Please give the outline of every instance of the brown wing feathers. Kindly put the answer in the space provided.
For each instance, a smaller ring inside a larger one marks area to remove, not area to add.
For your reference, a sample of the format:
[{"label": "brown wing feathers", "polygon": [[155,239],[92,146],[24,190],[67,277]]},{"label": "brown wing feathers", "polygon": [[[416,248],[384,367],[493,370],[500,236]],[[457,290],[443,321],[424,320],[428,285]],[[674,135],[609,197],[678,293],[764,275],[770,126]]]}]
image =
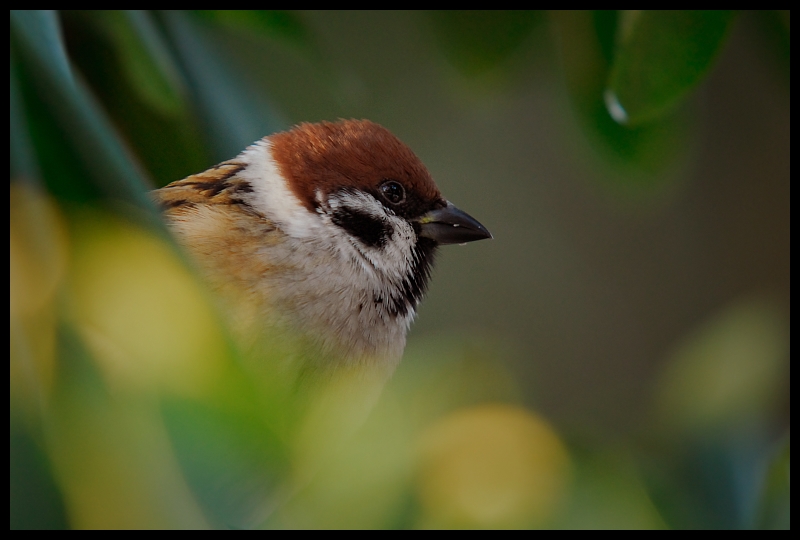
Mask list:
[{"label": "brown wing feathers", "polygon": [[153,192],[154,199],[164,211],[197,204],[244,205],[248,204],[241,199],[240,194],[252,192],[254,188],[247,182],[236,175],[247,166],[243,163],[234,161],[226,161],[198,174],[192,175],[168,185]]}]

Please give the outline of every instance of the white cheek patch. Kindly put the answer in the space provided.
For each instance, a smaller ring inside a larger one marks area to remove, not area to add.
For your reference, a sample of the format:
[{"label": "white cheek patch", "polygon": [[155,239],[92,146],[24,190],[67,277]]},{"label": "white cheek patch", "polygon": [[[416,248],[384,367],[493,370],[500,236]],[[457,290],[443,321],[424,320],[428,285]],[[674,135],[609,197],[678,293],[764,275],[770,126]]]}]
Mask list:
[{"label": "white cheek patch", "polygon": [[[382,203],[369,194],[354,190],[337,193],[326,200],[321,192],[314,194],[321,207],[318,213],[310,212],[289,188],[272,155],[271,143],[268,138],[263,138],[250,146],[237,158],[248,165],[238,175],[250,183],[253,189],[251,203],[255,209],[267,216],[290,237],[300,240],[313,240],[314,245],[327,244],[330,238],[330,245],[351,261],[356,260],[368,275],[380,274],[386,277],[402,280],[413,263],[413,249],[416,243],[416,235],[407,221],[387,210]],[[366,246],[338,227],[332,224],[328,213],[342,207],[346,207],[386,222],[392,229],[391,239],[382,247]],[[336,238],[331,238],[332,231]]]},{"label": "white cheek patch", "polygon": [[[299,273],[291,279],[291,286],[309,287],[308,298],[331,299],[332,305],[319,300],[324,309],[309,305],[312,320],[342,313],[345,318],[340,322],[330,321],[333,326],[344,328],[353,323],[352,334],[361,336],[365,322],[371,316],[401,330],[403,337],[414,316],[414,305],[408,305],[399,316],[391,313],[398,302],[408,302],[403,298],[410,278],[418,264],[416,248],[417,238],[412,226],[407,220],[395,214],[372,195],[358,190],[341,191],[327,198],[320,190],[314,194],[318,207],[316,212],[309,211],[290,189],[272,155],[272,146],[267,137],[246,148],[236,159],[248,165],[238,175],[249,182],[254,191],[248,195],[247,202],[274,223],[292,240],[276,252],[271,248],[263,253],[266,262],[273,261],[275,257],[292,259]],[[335,211],[344,209],[372,218],[383,223],[390,232],[384,241],[370,246],[334,222]],[[277,290],[288,290],[283,283]],[[371,307],[362,312],[365,303]]]},{"label": "white cheek patch", "polygon": [[276,163],[272,156],[271,145],[268,139],[264,138],[256,142],[240,154],[237,158],[249,165],[238,174],[250,183],[254,190],[252,203],[255,208],[267,216],[289,236],[299,239],[305,239],[320,236],[320,225],[319,218],[300,203],[295,194],[291,192]]},{"label": "white cheek patch", "polygon": [[410,223],[387,209],[383,204],[368,193],[353,190],[340,192],[331,196],[326,203],[327,211],[332,213],[341,208],[347,208],[359,213],[368,215],[387,224],[392,230],[391,238],[384,244],[380,246],[368,246],[353,237],[344,230],[338,227],[333,227],[341,238],[351,245],[358,254],[358,259],[365,259],[370,265],[365,265],[365,269],[376,271],[381,275],[396,279],[402,279],[406,276],[414,261],[414,249],[417,240],[416,235]]}]

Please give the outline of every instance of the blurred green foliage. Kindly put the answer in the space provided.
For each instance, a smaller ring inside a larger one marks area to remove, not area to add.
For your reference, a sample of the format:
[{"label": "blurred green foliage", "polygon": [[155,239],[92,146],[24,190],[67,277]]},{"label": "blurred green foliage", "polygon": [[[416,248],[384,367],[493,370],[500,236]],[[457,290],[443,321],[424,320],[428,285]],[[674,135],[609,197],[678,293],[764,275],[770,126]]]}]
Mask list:
[{"label": "blurred green foliage", "polygon": [[430,17],[439,42],[449,61],[467,76],[483,75],[492,70],[500,69],[530,35],[536,25],[543,22],[544,14],[537,11],[467,10],[445,10],[431,12]]},{"label": "blurred green foliage", "polygon": [[[789,434],[777,443],[764,427],[774,410],[773,393],[788,369],[788,327],[769,301],[747,299],[721,311],[676,345],[660,377],[651,417],[659,436],[634,448],[559,430],[524,404],[523,392],[504,363],[504,344],[483,340],[433,340],[413,348],[369,415],[363,398],[376,390],[351,381],[330,389],[318,409],[289,391],[283,375],[262,358],[248,358],[236,348],[207,293],[172,244],[145,193],[236,154],[253,141],[288,126],[288,114],[227,56],[221,41],[234,40],[242,57],[249,55],[248,40],[282,43],[330,75],[314,26],[296,12],[11,11],[11,163],[10,472],[11,528],[330,528],[519,528],[789,528]],[[730,12],[445,12],[427,13],[416,20],[434,36],[430,43],[466,80],[499,79],[520,66],[520,49],[545,27],[560,49],[562,70],[574,107],[601,154],[622,170],[660,170],[680,157],[692,128],[689,100],[723,48],[737,16]],[[778,49],[789,59],[789,11],[775,15]]]}]

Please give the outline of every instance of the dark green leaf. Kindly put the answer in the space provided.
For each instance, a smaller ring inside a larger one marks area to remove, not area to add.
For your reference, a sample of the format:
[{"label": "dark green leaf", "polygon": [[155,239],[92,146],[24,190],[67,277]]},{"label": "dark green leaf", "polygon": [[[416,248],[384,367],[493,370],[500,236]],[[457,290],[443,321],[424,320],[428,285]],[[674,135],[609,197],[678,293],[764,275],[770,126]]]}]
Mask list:
[{"label": "dark green leaf", "polygon": [[618,123],[629,125],[638,125],[661,116],[679,104],[708,71],[725,41],[733,16],[732,11],[642,11],[638,12],[626,12],[622,20],[618,46],[605,95],[607,110]]},{"label": "dark green leaf", "polygon": [[75,148],[70,131],[63,128],[51,105],[52,97],[43,95],[41,85],[35,84],[31,65],[23,61],[17,62],[21,100],[20,105],[26,128],[29,134],[34,163],[44,187],[59,200],[80,203],[102,200],[106,196],[103,189],[90,171],[91,164],[83,160]]},{"label": "dark green leaf", "polygon": [[49,10],[11,10],[11,27],[23,37],[23,45],[40,65],[42,70],[47,72],[50,77],[62,85],[75,85],[71,70],[62,41],[58,20],[55,11]]},{"label": "dark green leaf", "polygon": [[81,156],[97,185],[110,196],[131,202],[141,207],[152,207],[145,194],[149,183],[143,173],[131,158],[106,116],[82,81],[74,77],[64,48],[58,21],[54,12],[44,11],[11,11],[11,32],[19,46],[20,53],[30,67],[39,88],[39,92],[47,101],[62,129],[70,135],[70,141]]},{"label": "dark green leaf", "polygon": [[41,175],[37,164],[34,150],[30,138],[30,134],[24,112],[24,104],[22,98],[13,55],[12,54],[10,74],[10,170],[11,178],[36,179]]},{"label": "dark green leaf", "polygon": [[[211,162],[199,124],[192,108],[186,81],[160,27],[150,13],[71,11],[63,13],[62,20],[66,44],[75,70],[81,74],[97,96],[111,120],[159,186],[207,168]],[[129,37],[122,39],[116,33],[117,26]],[[154,82],[152,78],[160,78],[162,82]]]},{"label": "dark green leaf", "polygon": [[617,30],[617,12],[566,11],[552,13],[552,21],[560,49],[566,83],[574,105],[591,138],[597,143],[597,148],[618,165],[645,173],[650,182],[644,185],[642,175],[626,174],[619,178],[627,183],[616,187],[637,192],[641,187],[653,187],[654,174],[663,170],[679,153],[688,140],[685,119],[678,116],[641,126],[632,127],[618,124],[609,116],[603,99],[603,95],[610,67],[610,40]]},{"label": "dark green leaf", "polygon": [[213,45],[213,39],[209,31],[186,14],[177,12],[166,12],[164,18],[182,67],[186,75],[197,111],[203,122],[205,134],[216,159],[221,161],[234,157],[250,144],[263,137],[284,128],[286,123],[272,106],[248,87],[228,65]]},{"label": "dark green leaf", "polygon": [[259,402],[255,396],[249,395],[241,403],[252,407],[248,410],[240,410],[225,402],[168,400],[163,405],[163,415],[175,452],[187,482],[192,489],[206,516],[215,526],[225,528],[250,528],[261,520],[264,508],[270,508],[276,489],[285,475],[286,458],[284,445],[263,421],[264,413],[251,406]]},{"label": "dark green leaf", "polygon": [[165,43],[157,30],[149,13],[138,10],[104,11],[96,14],[116,52],[129,84],[137,91],[143,100],[164,114],[175,114],[183,108],[184,85],[177,68]]},{"label": "dark green leaf", "polygon": [[47,458],[39,444],[20,420],[12,415],[10,426],[10,526],[11,530],[26,529],[65,529],[68,525],[64,502]]}]

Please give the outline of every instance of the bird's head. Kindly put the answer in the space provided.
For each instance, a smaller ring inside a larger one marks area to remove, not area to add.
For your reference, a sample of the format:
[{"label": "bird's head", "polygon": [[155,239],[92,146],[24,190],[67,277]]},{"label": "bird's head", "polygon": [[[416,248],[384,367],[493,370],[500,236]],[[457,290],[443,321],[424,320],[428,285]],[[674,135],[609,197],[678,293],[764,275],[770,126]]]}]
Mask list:
[{"label": "bird's head", "polygon": [[409,148],[382,126],[366,120],[347,120],[330,123],[304,123],[256,142],[236,158],[159,190],[160,203],[167,208],[167,218],[217,283],[233,280],[273,312],[285,313],[294,325],[313,334],[325,350],[336,350],[336,356],[348,358],[391,357],[396,364],[405,342],[405,336],[429,280],[433,256],[438,245],[468,242],[492,237],[486,228],[443,197],[425,166]]}]

